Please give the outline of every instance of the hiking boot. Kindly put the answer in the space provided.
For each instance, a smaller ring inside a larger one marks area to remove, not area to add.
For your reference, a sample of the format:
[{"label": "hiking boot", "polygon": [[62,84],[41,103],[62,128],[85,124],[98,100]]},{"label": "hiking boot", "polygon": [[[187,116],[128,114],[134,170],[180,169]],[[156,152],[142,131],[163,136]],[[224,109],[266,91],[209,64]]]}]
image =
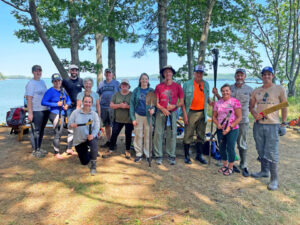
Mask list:
[{"label": "hiking boot", "polygon": [[91,162],[90,172],[93,177],[97,172],[96,169],[96,162],[98,161],[94,160],[89,161]]},{"label": "hiking boot", "polygon": [[49,154],[48,153],[48,151],[43,149],[40,149],[40,152],[45,155]]},{"label": "hiking boot", "polygon": [[33,156],[37,158],[44,158],[46,155],[41,152],[40,149],[36,149],[38,150],[34,150],[32,153]]},{"label": "hiking boot", "polygon": [[207,162],[203,157],[202,155],[203,151],[203,144],[201,143],[197,143],[196,146],[196,155],[195,159],[199,161],[199,162],[203,164],[207,164]]},{"label": "hiking boot", "polygon": [[156,159],[156,163],[157,165],[161,165],[162,163],[162,157],[157,157]]},{"label": "hiking boot", "polygon": [[125,153],[125,157],[126,159],[130,159],[131,156],[130,151],[131,150],[126,150]]},{"label": "hiking boot", "polygon": [[176,165],[176,161],[175,157],[169,157],[169,160],[168,158],[170,165]]},{"label": "hiking boot", "polygon": [[271,178],[270,182],[271,181],[268,185],[268,190],[277,190],[278,188],[278,163],[270,163],[270,168]]},{"label": "hiking boot", "polygon": [[142,156],[136,156],[134,160],[135,163],[136,161],[136,163],[141,161],[143,158]]},{"label": "hiking boot", "polygon": [[239,149],[240,161],[240,165],[239,165],[241,169],[242,169],[246,168],[246,164],[247,160],[246,162],[247,156],[247,150],[243,149]]},{"label": "hiking boot", "polygon": [[242,175],[245,177],[249,177],[250,175],[249,171],[248,171],[247,167],[246,167],[242,169]]},{"label": "hiking boot", "polygon": [[265,159],[261,159],[261,171],[256,173],[252,173],[251,176],[255,178],[268,177],[269,177],[269,170],[270,172],[269,166],[269,162]]},{"label": "hiking boot", "polygon": [[100,147],[105,148],[106,148],[110,147],[110,141],[107,141],[105,144],[100,146]]},{"label": "hiking boot", "polygon": [[104,154],[103,152],[102,158],[110,158],[108,157],[112,156],[113,151],[111,150],[107,150]]},{"label": "hiking boot", "polygon": [[190,157],[189,149],[190,145],[188,144],[184,144],[184,155],[185,153],[184,162],[187,164],[192,164],[192,160],[191,162]]}]

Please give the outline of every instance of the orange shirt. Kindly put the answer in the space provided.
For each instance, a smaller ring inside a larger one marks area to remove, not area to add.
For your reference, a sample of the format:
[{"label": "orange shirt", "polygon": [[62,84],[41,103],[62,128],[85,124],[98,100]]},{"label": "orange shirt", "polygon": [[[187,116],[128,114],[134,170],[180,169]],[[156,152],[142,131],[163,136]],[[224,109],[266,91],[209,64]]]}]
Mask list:
[{"label": "orange shirt", "polygon": [[204,108],[205,94],[204,96],[203,82],[200,83],[201,89],[198,84],[194,81],[194,90],[192,103],[190,107],[191,110],[203,110]]}]

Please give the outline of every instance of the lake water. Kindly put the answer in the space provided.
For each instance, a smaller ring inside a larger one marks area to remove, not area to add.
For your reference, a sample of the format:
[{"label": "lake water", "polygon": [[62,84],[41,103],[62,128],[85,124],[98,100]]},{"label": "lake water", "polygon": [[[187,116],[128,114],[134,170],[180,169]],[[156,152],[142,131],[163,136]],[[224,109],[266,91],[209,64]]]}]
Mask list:
[{"label": "lake water", "polygon": [[[25,87],[29,80],[27,79],[6,79],[8,80],[4,80],[0,81],[0,122],[5,122],[6,116],[6,112],[10,110],[11,107],[22,106],[24,105],[24,99]],[[235,82],[232,80],[222,80],[217,82],[217,88],[219,89],[223,84],[227,83],[231,84]],[[130,79],[131,91],[136,87],[138,86],[138,79]],[[159,79],[150,79],[150,83],[152,88],[156,88],[154,87],[159,83]],[[48,88],[52,87],[51,79],[47,78],[49,79],[44,79]],[[209,82],[210,88],[211,89],[212,89],[213,85],[213,80],[206,80]],[[252,83],[247,84],[252,87],[256,87],[260,84]],[[96,86],[94,86],[93,89],[96,90]],[[211,94],[211,90],[210,91]]]}]

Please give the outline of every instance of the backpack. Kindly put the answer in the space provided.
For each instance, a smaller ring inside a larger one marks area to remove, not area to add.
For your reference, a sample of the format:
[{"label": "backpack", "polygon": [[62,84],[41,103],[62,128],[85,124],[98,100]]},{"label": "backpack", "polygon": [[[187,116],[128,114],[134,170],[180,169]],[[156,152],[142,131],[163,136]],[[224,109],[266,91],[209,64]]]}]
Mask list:
[{"label": "backpack", "polygon": [[21,107],[17,107],[15,108],[11,108],[9,112],[8,110],[6,117],[6,121],[8,126],[13,128],[13,129],[17,128],[21,125],[22,125],[26,124],[25,117],[26,114],[24,109]]}]

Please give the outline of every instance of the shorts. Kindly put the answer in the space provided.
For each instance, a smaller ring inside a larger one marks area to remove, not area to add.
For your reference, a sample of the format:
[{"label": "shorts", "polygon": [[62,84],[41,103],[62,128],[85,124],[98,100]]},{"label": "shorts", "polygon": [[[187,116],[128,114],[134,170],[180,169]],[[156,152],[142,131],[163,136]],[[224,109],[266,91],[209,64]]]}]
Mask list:
[{"label": "shorts", "polygon": [[104,126],[108,126],[112,127],[114,119],[114,110],[110,108],[101,108],[101,118],[103,125]]}]

